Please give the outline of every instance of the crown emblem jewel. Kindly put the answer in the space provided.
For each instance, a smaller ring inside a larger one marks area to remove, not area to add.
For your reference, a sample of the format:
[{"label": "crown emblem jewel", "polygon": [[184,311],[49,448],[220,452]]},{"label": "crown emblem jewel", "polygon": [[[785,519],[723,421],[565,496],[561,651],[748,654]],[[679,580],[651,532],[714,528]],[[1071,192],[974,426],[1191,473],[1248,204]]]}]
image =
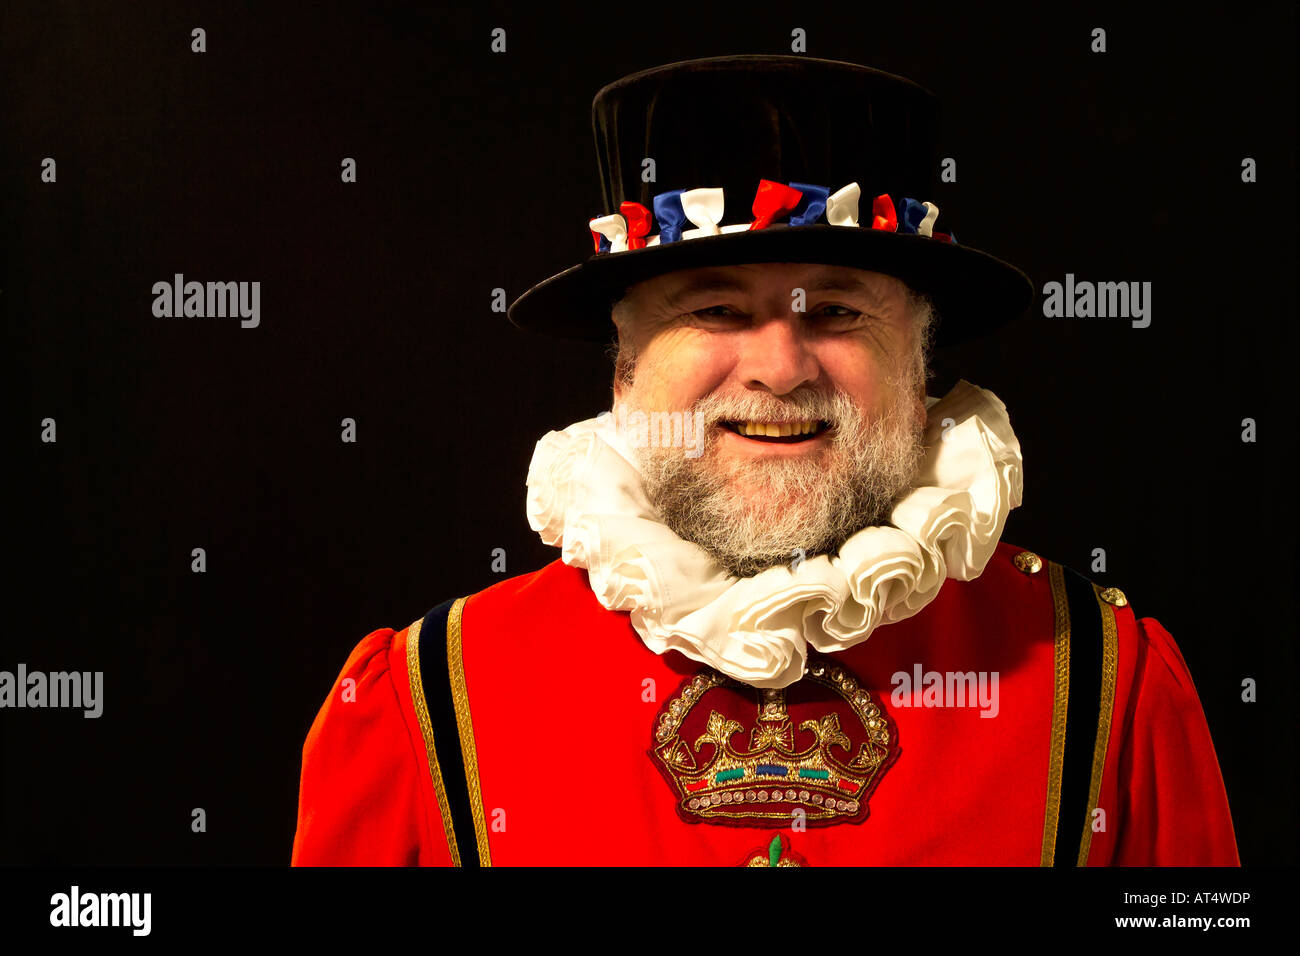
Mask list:
[{"label": "crown emblem jewel", "polygon": [[746,867],[805,867],[809,864],[801,855],[791,849],[789,839],[783,834],[775,834],[767,847],[751,851],[742,865]]},{"label": "crown emblem jewel", "polygon": [[889,720],[867,691],[847,669],[821,657],[813,657],[804,679],[786,689],[756,689],[708,669],[686,680],[661,711],[653,732],[652,756],[677,795],[679,812],[687,821],[754,825],[762,821],[789,821],[801,811],[808,826],[861,821],[867,816],[867,797],[880,775],[897,753]]}]

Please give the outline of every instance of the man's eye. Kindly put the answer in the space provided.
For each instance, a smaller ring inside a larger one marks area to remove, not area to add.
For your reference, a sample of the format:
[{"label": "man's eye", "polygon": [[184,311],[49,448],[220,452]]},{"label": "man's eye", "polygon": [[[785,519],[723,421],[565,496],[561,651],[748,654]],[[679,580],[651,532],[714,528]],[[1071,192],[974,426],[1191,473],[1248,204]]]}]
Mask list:
[{"label": "man's eye", "polygon": [[689,312],[688,319],[704,325],[715,326],[725,324],[729,326],[744,320],[743,315],[729,307],[720,305]]},{"label": "man's eye", "polygon": [[839,327],[856,323],[864,314],[851,308],[838,305],[827,305],[813,313],[813,318],[821,324]]}]

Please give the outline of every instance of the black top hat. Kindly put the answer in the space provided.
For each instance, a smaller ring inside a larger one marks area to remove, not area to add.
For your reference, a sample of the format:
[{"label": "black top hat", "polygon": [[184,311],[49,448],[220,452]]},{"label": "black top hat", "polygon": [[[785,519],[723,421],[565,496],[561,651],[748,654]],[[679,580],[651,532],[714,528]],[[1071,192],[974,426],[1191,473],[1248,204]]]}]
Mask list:
[{"label": "black top hat", "polygon": [[[1034,286],[1019,268],[957,242],[937,227],[935,205],[925,202],[936,168],[935,133],[939,102],[931,93],[905,78],[852,63],[793,56],[744,55],[678,62],[627,76],[599,90],[592,104],[593,122],[606,215],[589,221],[596,253],[587,260],[535,285],[509,306],[508,316],[515,325],[550,335],[601,341],[611,339],[610,305],[628,286],[670,271],[716,265],[787,261],[851,266],[894,275],[932,298],[940,317],[935,343],[942,345],[970,338],[1018,316],[1033,298]],[[643,182],[647,159],[653,159],[654,182]]]}]

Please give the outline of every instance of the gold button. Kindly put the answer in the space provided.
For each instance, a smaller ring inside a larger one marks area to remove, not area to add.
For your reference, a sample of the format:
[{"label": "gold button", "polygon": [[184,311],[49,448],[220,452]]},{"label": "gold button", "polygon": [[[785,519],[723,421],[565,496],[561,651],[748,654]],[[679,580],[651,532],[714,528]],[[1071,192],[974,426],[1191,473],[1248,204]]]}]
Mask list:
[{"label": "gold button", "polygon": [[1107,587],[1100,591],[1099,595],[1102,600],[1112,605],[1119,607],[1124,607],[1128,603],[1125,595],[1120,589],[1113,587]]},{"label": "gold button", "polygon": [[1029,551],[1023,551],[1014,556],[1013,561],[1016,567],[1023,572],[1029,574],[1036,573],[1041,570],[1043,563],[1039,556]]}]

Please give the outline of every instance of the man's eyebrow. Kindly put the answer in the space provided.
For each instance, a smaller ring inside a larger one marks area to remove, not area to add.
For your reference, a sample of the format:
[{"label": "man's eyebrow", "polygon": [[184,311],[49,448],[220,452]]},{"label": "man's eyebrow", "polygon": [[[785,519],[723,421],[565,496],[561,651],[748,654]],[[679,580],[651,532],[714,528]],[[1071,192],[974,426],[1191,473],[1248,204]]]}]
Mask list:
[{"label": "man's eyebrow", "polygon": [[874,306],[882,309],[886,304],[886,300],[877,290],[876,286],[856,277],[824,276],[808,284],[807,291],[811,292],[838,291],[850,292],[862,295],[871,301]]},{"label": "man's eyebrow", "polygon": [[716,292],[746,292],[746,285],[738,280],[730,278],[724,275],[704,275],[689,280],[665,296],[664,301],[674,307],[680,304],[682,300],[694,295]]}]

